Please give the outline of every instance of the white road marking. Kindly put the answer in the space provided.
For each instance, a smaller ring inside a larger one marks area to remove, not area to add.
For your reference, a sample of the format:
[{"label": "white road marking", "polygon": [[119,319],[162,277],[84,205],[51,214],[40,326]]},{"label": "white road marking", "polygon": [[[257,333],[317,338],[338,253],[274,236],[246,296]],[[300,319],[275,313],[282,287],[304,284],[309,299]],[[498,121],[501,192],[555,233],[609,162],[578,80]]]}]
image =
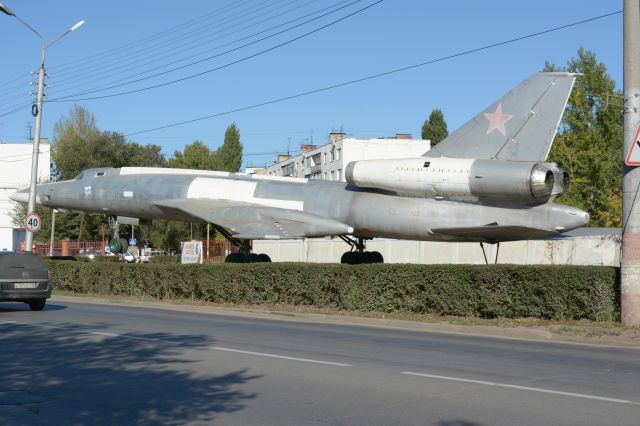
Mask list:
[{"label": "white road marking", "polygon": [[477,380],[446,376],[437,375],[413,372],[403,372],[400,374],[415,376],[437,379],[443,380],[460,382],[512,389],[527,391],[559,395],[568,396],[578,398],[603,401],[608,402],[633,405],[640,405],[640,402],[628,400],[585,394],[569,392],[540,388],[515,385],[486,381]]},{"label": "white road marking", "polygon": [[[123,334],[112,333],[97,331],[79,330],[69,327],[27,323],[14,321],[0,320],[0,323],[7,324],[23,325],[27,326],[45,328],[64,330],[79,334],[86,334],[112,337],[135,340],[169,344],[176,345],[182,345],[178,342],[169,340],[142,337]],[[214,350],[238,353],[286,360],[311,363],[345,367],[352,367],[351,364],[333,362],[302,358],[273,354],[249,351],[223,347],[216,346],[212,346],[208,348]]]},{"label": "white road marking", "polygon": [[97,331],[79,330],[69,327],[27,323],[14,321],[8,321],[2,320],[0,323],[9,324],[22,325],[34,327],[55,329],[69,331],[78,334],[86,334],[121,338],[133,340],[146,341],[160,343],[165,343],[175,345],[180,345],[180,342],[171,341],[169,340],[149,338],[142,337],[123,334],[110,333]]},{"label": "white road marking", "polygon": [[273,354],[234,349],[216,346],[212,346],[210,349],[214,350],[237,353],[280,359],[303,362],[320,364],[336,366],[347,367],[352,367],[352,365],[350,364],[341,363],[325,361],[302,358],[293,357]]}]

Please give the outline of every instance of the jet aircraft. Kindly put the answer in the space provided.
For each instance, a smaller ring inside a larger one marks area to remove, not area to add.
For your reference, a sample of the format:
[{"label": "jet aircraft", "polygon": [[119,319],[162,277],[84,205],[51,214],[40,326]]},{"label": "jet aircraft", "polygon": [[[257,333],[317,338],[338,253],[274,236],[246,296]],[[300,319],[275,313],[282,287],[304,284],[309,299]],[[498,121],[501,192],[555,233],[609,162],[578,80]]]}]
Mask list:
[{"label": "jet aircraft", "polygon": [[[477,115],[419,158],[354,161],[345,168],[346,182],[339,182],[196,170],[134,167],[87,169],[72,180],[37,186],[37,204],[65,211],[103,214],[128,223],[142,223],[160,219],[210,223],[232,242],[243,247],[242,253],[230,255],[227,261],[255,261],[269,257],[249,255],[247,241],[258,239],[289,239],[334,236],[341,238],[352,247],[342,257],[342,263],[371,263],[384,261],[380,253],[366,251],[366,241],[375,237],[415,240],[497,243],[516,240],[538,239],[584,226],[590,216],[580,209],[553,202],[569,190],[569,174],[546,160],[576,77],[573,73],[554,72],[534,74]],[[10,197],[16,201],[27,203],[28,193],[27,188]]]}]

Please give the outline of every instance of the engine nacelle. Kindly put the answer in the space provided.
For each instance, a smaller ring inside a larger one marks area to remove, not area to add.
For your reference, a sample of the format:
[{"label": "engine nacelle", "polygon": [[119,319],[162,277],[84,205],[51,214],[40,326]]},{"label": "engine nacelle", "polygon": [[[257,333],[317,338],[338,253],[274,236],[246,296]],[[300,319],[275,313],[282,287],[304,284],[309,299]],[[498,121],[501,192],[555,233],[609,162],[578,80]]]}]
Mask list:
[{"label": "engine nacelle", "polygon": [[375,160],[364,160],[349,163],[345,170],[345,176],[348,183],[361,187],[383,189],[406,195],[424,197],[447,198],[471,197],[480,199],[528,202],[546,202],[552,197],[558,196],[568,190],[568,174],[554,163],[522,162],[449,158],[437,158],[422,157],[410,159]]}]

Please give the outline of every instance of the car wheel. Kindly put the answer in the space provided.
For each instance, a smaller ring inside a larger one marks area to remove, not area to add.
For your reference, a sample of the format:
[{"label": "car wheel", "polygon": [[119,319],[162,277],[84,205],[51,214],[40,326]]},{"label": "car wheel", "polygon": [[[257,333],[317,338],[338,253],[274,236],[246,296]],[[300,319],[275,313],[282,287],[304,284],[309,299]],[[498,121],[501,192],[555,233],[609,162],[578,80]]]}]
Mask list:
[{"label": "car wheel", "polygon": [[42,298],[44,299],[35,299],[31,300],[28,302],[29,306],[32,311],[42,311],[46,303],[46,299]]}]

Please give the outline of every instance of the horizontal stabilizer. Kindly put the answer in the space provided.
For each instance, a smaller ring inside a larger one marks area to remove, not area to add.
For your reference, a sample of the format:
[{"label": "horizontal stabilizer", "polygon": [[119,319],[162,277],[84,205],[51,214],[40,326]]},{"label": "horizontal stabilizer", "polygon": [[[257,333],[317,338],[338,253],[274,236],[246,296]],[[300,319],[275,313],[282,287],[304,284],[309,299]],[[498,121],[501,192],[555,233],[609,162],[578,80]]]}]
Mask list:
[{"label": "horizontal stabilizer", "polygon": [[547,230],[518,226],[485,225],[486,226],[448,228],[440,228],[432,229],[431,232],[438,234],[447,235],[463,239],[481,241],[492,243],[504,241],[511,241],[533,239],[539,239],[548,235],[555,234],[556,232]]},{"label": "horizontal stabilizer", "polygon": [[469,158],[478,159],[493,159],[509,161],[545,161],[547,157],[575,80],[577,74],[564,72],[550,72],[533,75],[481,112],[423,155],[429,157]]}]

